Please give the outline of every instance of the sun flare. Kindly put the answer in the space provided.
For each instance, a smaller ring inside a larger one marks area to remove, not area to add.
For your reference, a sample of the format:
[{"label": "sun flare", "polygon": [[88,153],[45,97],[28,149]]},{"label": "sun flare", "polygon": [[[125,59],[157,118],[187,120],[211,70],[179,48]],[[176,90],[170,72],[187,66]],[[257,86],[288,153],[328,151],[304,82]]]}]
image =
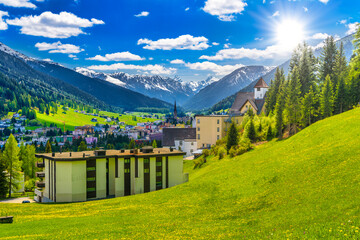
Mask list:
[{"label": "sun flare", "polygon": [[283,19],[277,26],[276,31],[276,35],[278,43],[278,44],[286,49],[292,49],[294,48],[300,43],[304,40],[304,30],[303,26],[298,20],[292,19]]}]

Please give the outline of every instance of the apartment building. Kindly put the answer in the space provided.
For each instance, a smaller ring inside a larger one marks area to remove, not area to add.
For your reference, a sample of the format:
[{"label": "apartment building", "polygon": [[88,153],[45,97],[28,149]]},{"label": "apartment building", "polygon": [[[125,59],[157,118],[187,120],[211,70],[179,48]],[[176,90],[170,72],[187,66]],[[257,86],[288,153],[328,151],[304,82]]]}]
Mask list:
[{"label": "apartment building", "polygon": [[188,174],[183,174],[183,152],[172,149],[164,148],[159,148],[145,147],[141,149],[125,150],[102,150],[78,152],[73,152],[36,154],[36,157],[42,160],[36,165],[43,168],[43,172],[37,173],[37,177],[40,177],[43,181],[35,183],[38,189],[35,192],[35,200],[39,202],[75,202],[131,195],[149,192],[171,187],[188,181]]}]

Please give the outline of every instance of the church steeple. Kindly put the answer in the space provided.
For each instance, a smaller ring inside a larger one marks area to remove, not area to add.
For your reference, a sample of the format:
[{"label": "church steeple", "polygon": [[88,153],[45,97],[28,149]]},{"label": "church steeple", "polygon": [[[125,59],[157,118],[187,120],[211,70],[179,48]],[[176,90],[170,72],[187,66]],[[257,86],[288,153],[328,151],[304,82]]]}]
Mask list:
[{"label": "church steeple", "polygon": [[175,99],[174,108],[174,119],[177,119],[177,110],[176,101]]}]

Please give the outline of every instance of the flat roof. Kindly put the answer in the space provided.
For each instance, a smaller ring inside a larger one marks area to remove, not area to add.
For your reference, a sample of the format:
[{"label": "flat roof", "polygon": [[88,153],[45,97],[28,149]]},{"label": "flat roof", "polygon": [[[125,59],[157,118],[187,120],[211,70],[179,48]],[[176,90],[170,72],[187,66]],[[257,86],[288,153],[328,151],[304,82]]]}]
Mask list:
[{"label": "flat roof", "polygon": [[[91,151],[73,152],[69,152],[55,153],[53,157],[53,153],[44,153],[34,154],[38,158],[43,158],[56,161],[78,161],[90,159],[109,158],[113,158],[118,157],[122,158],[129,157],[138,157],[142,158],[145,157],[168,156],[174,156],[183,155],[187,154],[178,150],[173,149],[171,152],[169,148],[156,148],[150,153],[146,153],[140,152],[140,148],[136,154],[135,151],[132,154],[129,149],[127,150],[116,150],[101,150]],[[104,151],[105,155],[100,156],[96,156],[95,153],[97,151]],[[146,150],[146,148],[143,149]],[[84,156],[85,153],[85,158]]]}]

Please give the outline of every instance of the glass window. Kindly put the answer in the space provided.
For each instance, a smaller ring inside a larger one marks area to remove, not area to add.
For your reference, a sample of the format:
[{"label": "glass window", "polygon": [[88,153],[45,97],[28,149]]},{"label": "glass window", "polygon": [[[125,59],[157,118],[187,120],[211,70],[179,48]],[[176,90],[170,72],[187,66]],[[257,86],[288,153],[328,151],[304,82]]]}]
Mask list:
[{"label": "glass window", "polygon": [[89,177],[91,178],[87,178],[87,181],[95,181],[96,178],[94,177]]},{"label": "glass window", "polygon": [[220,138],[219,134],[218,136],[217,134],[217,140],[221,139]]},{"label": "glass window", "polygon": [[217,128],[217,132],[220,132],[220,130],[218,126]]},{"label": "glass window", "polygon": [[89,192],[92,191],[96,191],[96,189],[94,188],[87,188],[88,193]]},{"label": "glass window", "polygon": [[149,159],[148,158],[144,158],[144,163],[149,163]]},{"label": "glass window", "polygon": [[89,167],[85,169],[88,171],[92,171],[96,170],[96,167]]},{"label": "glass window", "polygon": [[199,126],[197,130],[200,131],[200,127]]},{"label": "glass window", "polygon": [[199,120],[198,118],[197,123],[200,123],[200,119]]},{"label": "glass window", "polygon": [[127,168],[125,169],[124,170],[125,173],[130,173],[130,169]]},{"label": "glass window", "polygon": [[260,88],[258,86],[257,91],[260,91]]},{"label": "glass window", "polygon": [[156,176],[162,176],[162,172],[156,172]]},{"label": "glass window", "polygon": [[198,134],[198,138],[200,141],[200,134]]},{"label": "glass window", "polygon": [[130,163],[130,159],[127,158],[123,161],[126,163]]},{"label": "glass window", "polygon": [[149,173],[149,169],[144,169],[144,173]]},{"label": "glass window", "polygon": [[162,161],[156,161],[156,166],[162,166]]}]

